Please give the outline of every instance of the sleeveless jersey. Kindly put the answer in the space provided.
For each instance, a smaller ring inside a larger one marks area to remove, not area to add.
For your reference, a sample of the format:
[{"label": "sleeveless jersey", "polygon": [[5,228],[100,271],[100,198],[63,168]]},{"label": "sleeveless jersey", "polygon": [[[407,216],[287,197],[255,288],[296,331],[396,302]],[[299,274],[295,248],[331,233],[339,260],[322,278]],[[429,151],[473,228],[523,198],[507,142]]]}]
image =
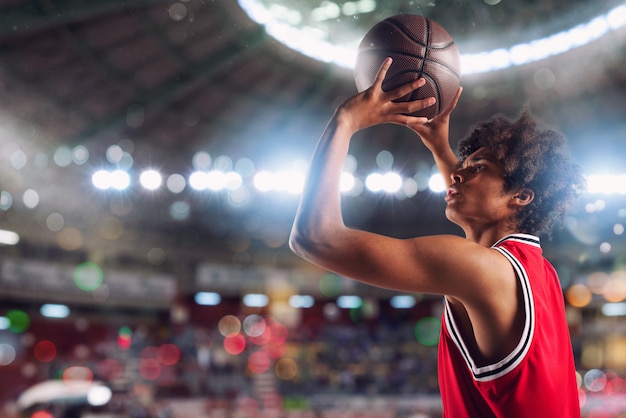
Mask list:
[{"label": "sleeveless jersey", "polygon": [[565,317],[563,295],[556,272],[549,262],[543,258],[539,238],[528,234],[513,234],[500,239],[493,247],[504,255],[513,266],[522,289],[525,323],[519,343],[506,357],[496,363],[485,365],[476,364],[463,339],[449,304],[445,298],[440,340],[438,373],[445,418],[484,418],[495,417],[518,418],[556,417],[563,418],[580,417],[580,410],[571,341]]}]

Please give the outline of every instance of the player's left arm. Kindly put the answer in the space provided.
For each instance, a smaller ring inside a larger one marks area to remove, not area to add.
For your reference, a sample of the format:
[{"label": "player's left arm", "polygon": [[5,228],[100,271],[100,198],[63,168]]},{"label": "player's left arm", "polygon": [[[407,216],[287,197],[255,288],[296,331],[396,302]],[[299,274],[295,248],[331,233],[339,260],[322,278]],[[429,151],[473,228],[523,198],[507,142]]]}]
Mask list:
[{"label": "player's left arm", "polygon": [[408,124],[408,127],[418,134],[424,144],[431,152],[437,166],[447,185],[452,184],[451,175],[457,167],[458,160],[449,143],[449,131],[450,117],[452,112],[456,107],[463,90],[460,86],[451,104],[442,113],[425,123]]}]

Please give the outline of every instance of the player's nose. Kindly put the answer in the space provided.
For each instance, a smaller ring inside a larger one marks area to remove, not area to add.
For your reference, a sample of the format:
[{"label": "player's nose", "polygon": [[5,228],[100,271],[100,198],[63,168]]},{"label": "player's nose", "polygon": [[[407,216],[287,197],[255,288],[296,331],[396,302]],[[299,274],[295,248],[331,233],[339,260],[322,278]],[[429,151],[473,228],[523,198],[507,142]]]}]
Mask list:
[{"label": "player's nose", "polygon": [[451,174],[451,179],[453,183],[461,183],[464,181],[464,177],[462,173],[462,170],[459,169],[454,171]]}]

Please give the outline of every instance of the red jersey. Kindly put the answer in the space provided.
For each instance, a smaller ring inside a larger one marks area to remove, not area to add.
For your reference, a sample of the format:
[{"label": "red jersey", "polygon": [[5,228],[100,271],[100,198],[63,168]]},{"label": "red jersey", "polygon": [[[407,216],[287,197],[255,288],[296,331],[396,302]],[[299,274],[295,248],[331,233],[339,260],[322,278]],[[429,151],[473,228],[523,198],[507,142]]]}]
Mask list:
[{"label": "red jersey", "polygon": [[555,270],[543,257],[538,237],[525,234],[512,234],[498,241],[493,247],[504,255],[511,263],[521,284],[525,324],[518,345],[503,359],[493,364],[478,366],[468,350],[446,298],[444,309],[439,347],[439,382],[444,411],[443,416],[447,418],[484,418],[495,417],[518,418],[556,417],[563,418],[581,417],[571,342],[565,315],[562,290]]}]

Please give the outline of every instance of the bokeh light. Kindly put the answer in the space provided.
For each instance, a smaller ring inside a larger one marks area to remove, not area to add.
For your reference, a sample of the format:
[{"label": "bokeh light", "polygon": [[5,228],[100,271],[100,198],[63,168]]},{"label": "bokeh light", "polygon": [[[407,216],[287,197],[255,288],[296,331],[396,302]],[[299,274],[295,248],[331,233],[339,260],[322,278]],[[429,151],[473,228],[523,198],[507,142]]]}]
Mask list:
[{"label": "bokeh light", "polygon": [[82,290],[87,291],[91,291],[97,289],[102,285],[104,278],[104,274],[101,268],[98,264],[91,262],[86,262],[78,265],[74,270],[74,274],[73,276],[76,286]]},{"label": "bokeh light", "polygon": [[285,357],[278,360],[275,366],[275,372],[278,377],[283,380],[291,380],[297,377],[298,373],[298,366],[295,360],[291,358]]},{"label": "bokeh light", "polygon": [[323,314],[324,320],[331,322],[334,322],[340,319],[341,313],[340,308],[334,303],[326,303],[323,308]]},{"label": "bokeh light", "polygon": [[437,173],[431,176],[428,182],[428,186],[430,190],[436,193],[439,193],[445,191],[447,187],[446,181],[441,174]]},{"label": "bokeh light", "polygon": [[337,296],[341,292],[342,288],[342,283],[340,277],[334,274],[329,273],[322,276],[319,282],[319,287],[320,291],[324,296],[331,297]]},{"label": "bokeh light", "polygon": [[179,361],[181,357],[181,352],[180,348],[176,345],[171,343],[166,343],[158,347],[157,352],[157,357],[161,364],[165,365],[170,366],[176,365]]},{"label": "bokeh light", "polygon": [[158,355],[158,351],[157,347],[153,346],[147,346],[142,349],[140,353],[140,358],[143,359],[150,359],[157,360]]},{"label": "bokeh light", "polygon": [[129,327],[125,326],[124,326],[119,329],[118,334],[117,342],[119,347],[123,350],[127,350],[131,347],[132,341],[132,331]]},{"label": "bokeh light", "polygon": [[175,173],[167,177],[166,186],[170,192],[175,193],[175,194],[180,193],[184,190],[186,185],[186,180],[181,174]]},{"label": "bokeh light", "polygon": [[145,189],[150,190],[156,190],[161,187],[162,181],[162,177],[160,173],[156,170],[152,169],[147,169],[141,173],[139,179],[140,183]]},{"label": "bokeh light", "polygon": [[116,359],[111,358],[107,358],[98,362],[96,366],[96,371],[98,376],[105,380],[111,381],[116,379],[121,376],[124,371],[124,367],[120,361]]},{"label": "bokeh light", "polygon": [[240,334],[232,335],[227,336],[224,340],[223,346],[227,353],[232,355],[236,355],[240,354],[245,350],[246,346],[246,341],[244,336]]},{"label": "bokeh light", "polygon": [[342,295],[337,298],[336,304],[339,308],[346,309],[356,309],[361,308],[363,304],[363,300],[360,296],[354,295]]},{"label": "bokeh light", "polygon": [[0,210],[2,210],[6,211],[11,208],[11,207],[13,203],[13,198],[11,194],[9,192],[5,191],[0,191]]},{"label": "bokeh light", "polygon": [[586,389],[592,392],[598,392],[604,389],[606,385],[607,381],[606,375],[603,371],[596,369],[591,369],[584,374],[583,381],[584,385]]},{"label": "bokeh light", "polygon": [[25,206],[30,209],[33,209],[38,206],[38,205],[40,201],[40,197],[38,192],[32,189],[27,189],[24,193],[22,199]]},{"label": "bokeh light", "polygon": [[599,272],[594,272],[590,274],[587,278],[586,284],[589,288],[593,294],[600,295],[602,294],[607,283],[609,279],[609,275],[602,271],[597,271]]},{"label": "bokeh light", "polygon": [[87,395],[87,401],[90,405],[95,406],[100,406],[104,405],[108,403],[112,397],[112,393],[111,389],[105,386],[97,386],[90,389]]},{"label": "bokeh light", "polygon": [[43,304],[40,309],[41,315],[48,318],[65,318],[69,316],[70,310],[68,306],[63,304]]},{"label": "bokeh light", "polygon": [[15,360],[16,356],[16,352],[14,347],[10,344],[4,343],[0,343],[0,366],[5,366],[11,364]]},{"label": "bokeh light", "polygon": [[73,251],[77,250],[81,248],[84,242],[84,237],[82,232],[80,229],[72,227],[68,227],[59,231],[56,238],[57,245],[63,249],[67,251]]},{"label": "bokeh light", "polygon": [[198,305],[213,306],[218,305],[221,301],[221,297],[218,293],[214,292],[199,292],[194,295],[194,300]]},{"label": "bokeh light", "polygon": [[416,298],[411,295],[394,295],[390,300],[390,304],[393,308],[398,309],[409,309],[415,306],[416,302]]},{"label": "bokeh light", "polygon": [[313,296],[309,295],[291,295],[289,298],[288,303],[291,307],[296,308],[309,308],[315,305],[315,300]]},{"label": "bokeh light", "polygon": [[242,325],[240,319],[233,315],[226,315],[219,320],[218,325],[218,329],[221,335],[225,337],[236,335],[241,331]]},{"label": "bokeh light", "polygon": [[18,309],[14,309],[9,311],[6,315],[6,318],[10,321],[9,330],[14,333],[22,333],[26,331],[30,326],[31,320],[28,314],[22,310]]},{"label": "bokeh light", "polygon": [[243,322],[243,329],[246,334],[251,337],[259,337],[265,332],[267,325],[264,319],[259,315],[253,314],[246,317]]},{"label": "bokeh light", "polygon": [[54,360],[57,354],[57,349],[56,345],[52,342],[47,340],[43,340],[36,343],[34,349],[34,353],[35,357],[39,362],[46,363],[50,362]]},{"label": "bokeh light", "polygon": [[30,418],[55,418],[53,414],[47,411],[43,410],[39,410],[32,413],[32,415],[30,415]]},{"label": "bokeh light", "polygon": [[65,384],[69,386],[83,386],[89,383],[93,382],[94,375],[91,369],[87,367],[81,366],[70,366],[63,371],[62,375],[62,379]]},{"label": "bokeh light", "polygon": [[623,301],[626,297],[626,272],[622,271],[614,271],[608,278],[602,290],[602,294],[604,298],[607,302],[613,302],[615,303]]},{"label": "bokeh light", "polygon": [[248,369],[254,374],[259,374],[263,373],[269,369],[271,361],[269,355],[264,351],[256,351],[249,356],[248,361]]},{"label": "bokeh light", "polygon": [[575,284],[568,288],[565,294],[566,299],[569,304],[575,307],[581,308],[587,306],[591,301],[593,296],[591,291],[589,287],[583,284]]},{"label": "bokeh light", "polygon": [[156,359],[152,358],[141,358],[139,365],[139,373],[142,378],[149,381],[158,379],[157,378],[161,375],[162,367],[160,363]]},{"label": "bokeh light", "polygon": [[261,308],[267,306],[269,302],[269,298],[267,295],[260,293],[247,293],[242,298],[242,302],[245,306],[252,307]]},{"label": "bokeh light", "polygon": [[439,336],[440,332],[441,324],[440,320],[438,318],[430,317],[426,317],[421,319],[416,323],[415,328],[415,336],[417,340],[421,343],[426,346],[433,346],[437,344],[439,340]]}]

